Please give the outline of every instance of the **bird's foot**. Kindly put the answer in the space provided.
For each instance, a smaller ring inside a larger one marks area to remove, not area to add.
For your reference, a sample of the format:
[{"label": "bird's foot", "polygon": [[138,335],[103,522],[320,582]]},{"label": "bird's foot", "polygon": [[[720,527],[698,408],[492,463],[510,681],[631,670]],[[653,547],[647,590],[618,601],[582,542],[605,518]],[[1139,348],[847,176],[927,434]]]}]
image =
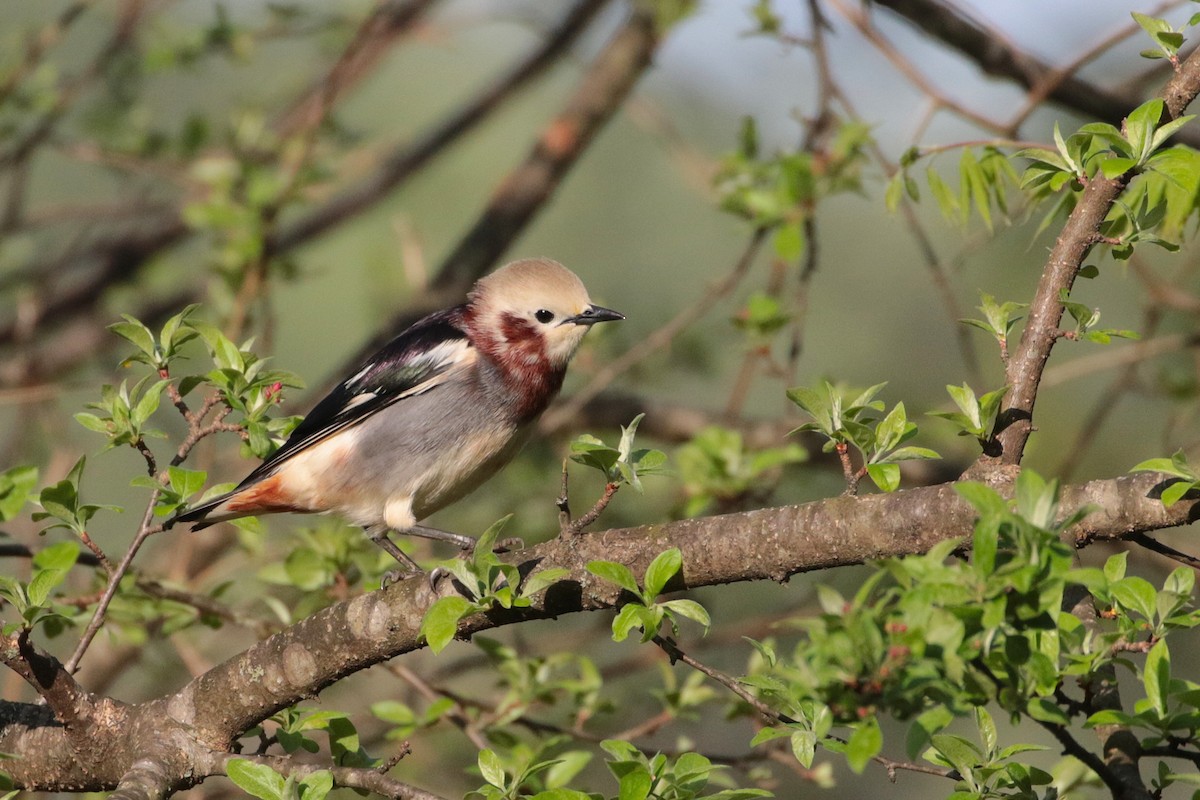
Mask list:
[{"label": "bird's foot", "polygon": [[518,537],[509,537],[498,540],[492,552],[501,553],[505,553],[525,548],[523,540]]},{"label": "bird's foot", "polygon": [[428,585],[432,593],[436,595],[439,593],[438,584],[443,580],[452,578],[452,573],[444,567],[438,566],[426,574]]},{"label": "bird's foot", "polygon": [[417,575],[424,574],[424,571],[420,569],[393,569],[385,572],[381,577],[380,588],[385,589],[410,577]]}]

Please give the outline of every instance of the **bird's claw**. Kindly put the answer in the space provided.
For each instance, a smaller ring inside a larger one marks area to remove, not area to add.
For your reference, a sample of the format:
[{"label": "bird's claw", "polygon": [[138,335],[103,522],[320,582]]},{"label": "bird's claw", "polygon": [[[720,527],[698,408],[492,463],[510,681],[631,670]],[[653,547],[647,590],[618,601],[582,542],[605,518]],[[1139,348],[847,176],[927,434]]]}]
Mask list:
[{"label": "bird's claw", "polygon": [[414,575],[422,574],[424,570],[416,569],[394,569],[386,571],[381,577],[380,584],[380,589],[385,589],[394,584],[402,581]]},{"label": "bird's claw", "polygon": [[500,553],[504,553],[513,551],[523,549],[525,545],[522,539],[518,537],[509,537],[504,539],[498,540],[492,552]]},{"label": "bird's claw", "polygon": [[451,572],[440,565],[427,573],[427,579],[430,590],[436,595],[438,592],[438,582],[444,579],[451,577]]}]

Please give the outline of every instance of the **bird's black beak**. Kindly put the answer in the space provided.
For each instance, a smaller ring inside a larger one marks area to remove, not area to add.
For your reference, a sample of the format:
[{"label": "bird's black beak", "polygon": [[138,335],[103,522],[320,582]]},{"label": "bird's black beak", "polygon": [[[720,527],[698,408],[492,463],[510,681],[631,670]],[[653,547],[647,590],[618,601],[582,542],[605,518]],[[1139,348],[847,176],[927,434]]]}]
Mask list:
[{"label": "bird's black beak", "polygon": [[591,305],[578,315],[565,319],[564,322],[568,322],[580,325],[585,325],[589,326],[600,322],[621,320],[626,319],[624,315],[616,311],[598,306]]}]

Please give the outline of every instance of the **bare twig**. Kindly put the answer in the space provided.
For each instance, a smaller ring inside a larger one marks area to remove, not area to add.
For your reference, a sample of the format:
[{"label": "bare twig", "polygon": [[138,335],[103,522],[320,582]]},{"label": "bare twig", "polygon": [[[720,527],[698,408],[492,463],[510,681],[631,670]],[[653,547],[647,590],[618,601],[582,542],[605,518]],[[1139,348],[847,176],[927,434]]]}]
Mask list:
[{"label": "bare twig", "polygon": [[[875,5],[884,7],[901,16],[930,36],[947,44],[978,65],[987,74],[1007,78],[1029,89],[1054,76],[1055,69],[1032,55],[1016,48],[995,30],[969,18],[962,9],[942,0],[871,0]],[[1129,111],[1138,106],[1144,98],[1136,92],[1103,88],[1073,76],[1062,79],[1050,92],[1049,98],[1083,114],[1118,125]],[[1200,138],[1195,131],[1181,131],[1177,139],[1193,146],[1200,144]]]},{"label": "bare twig", "polygon": [[[674,641],[656,634],[653,640],[668,656],[672,662],[681,662],[705,675],[724,686],[757,711],[770,723],[789,724],[797,722],[793,718],[774,709],[759,699],[734,677],[701,662],[682,651]],[[884,766],[893,780],[896,770],[905,770],[947,778],[957,779],[957,774],[953,770],[911,762],[902,762],[879,755],[872,756],[872,761]]]},{"label": "bare twig", "polygon": [[582,515],[567,527],[563,535],[574,536],[579,534],[598,519],[619,489],[621,484],[614,482],[608,482],[605,486],[604,492],[591,509]]},{"label": "bare twig", "polygon": [[1200,569],[1200,558],[1184,553],[1145,534],[1140,533],[1132,535],[1130,540],[1152,551],[1195,569]]},{"label": "bare twig", "polygon": [[119,587],[121,580],[129,570],[136,555],[149,536],[162,530],[161,525],[153,525],[153,514],[160,492],[156,489],[151,494],[137,532],[131,544],[115,570],[111,573],[104,592],[85,631],[65,667],[68,673],[76,673],[80,662],[103,623],[109,606]]},{"label": "bare twig", "polygon": [[435,156],[472,129],[505,101],[552,65],[571,45],[607,0],[582,0],[575,4],[537,49],[439,125],[423,134],[417,141],[399,148],[386,158],[363,183],[338,195],[284,228],[267,242],[267,251],[273,253],[283,252],[326,231],[372,205],[424,166]]}]

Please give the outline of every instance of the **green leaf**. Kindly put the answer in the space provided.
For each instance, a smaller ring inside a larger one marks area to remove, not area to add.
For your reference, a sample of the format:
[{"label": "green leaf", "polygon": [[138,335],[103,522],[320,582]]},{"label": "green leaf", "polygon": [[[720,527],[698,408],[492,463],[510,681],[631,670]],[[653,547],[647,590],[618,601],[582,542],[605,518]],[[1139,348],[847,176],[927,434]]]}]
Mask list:
[{"label": "green leaf", "polygon": [[114,323],[108,326],[109,330],[130,342],[144,354],[152,358],[156,351],[154,336],[146,326],[135,318],[126,314],[122,314],[126,322]]},{"label": "green leaf", "polygon": [[672,577],[681,570],[682,562],[681,551],[677,548],[671,548],[655,557],[647,569],[645,576],[645,596],[647,600],[658,596]]},{"label": "green leaf", "polygon": [[706,609],[695,601],[684,599],[677,599],[662,603],[661,607],[692,620],[704,626],[706,630],[711,627],[711,619]]},{"label": "green leaf", "polygon": [[884,492],[894,492],[900,485],[900,469],[898,465],[893,463],[877,463],[867,465],[867,473],[878,488]]},{"label": "green leaf", "polygon": [[653,785],[653,780],[650,774],[643,769],[627,773],[620,778],[618,800],[647,800]]},{"label": "green leaf", "polygon": [[570,574],[570,570],[563,568],[546,568],[528,576],[521,585],[521,595],[527,597],[539,592]]},{"label": "green leaf", "polygon": [[480,751],[478,758],[478,766],[484,780],[491,785],[502,789],[506,788],[506,774],[500,759],[493,750],[486,748]]},{"label": "green leaf", "polygon": [[1197,482],[1177,481],[1164,488],[1161,494],[1160,500],[1165,508],[1170,508],[1186,496],[1189,492],[1197,487]]},{"label": "green leaf", "polygon": [[284,800],[285,779],[269,766],[254,763],[244,759],[232,759],[226,763],[226,774],[232,782],[249,794],[262,800]]},{"label": "green leaf", "polygon": [[641,597],[641,593],[633,574],[625,565],[615,562],[597,560],[587,563],[587,571],[608,582],[613,583],[630,592]]},{"label": "green leaf", "polygon": [[847,743],[845,755],[850,768],[856,773],[861,773],[870,762],[872,758],[878,754],[882,748],[883,736],[877,720],[873,717],[869,717],[858,725],[850,736]]},{"label": "green leaf", "polygon": [[301,793],[302,800],[323,800],[333,788],[333,776],[330,770],[319,770],[308,775],[301,779],[299,784],[302,788]]},{"label": "green leaf", "polygon": [[452,639],[457,631],[457,624],[463,617],[478,609],[475,604],[460,596],[451,596],[438,599],[427,611],[422,621],[420,632],[425,638],[432,652],[436,654],[441,652]]},{"label": "green leaf", "polygon": [[29,602],[36,606],[43,606],[54,588],[59,585],[76,562],[79,554],[79,544],[75,541],[64,541],[41,550],[33,558],[34,573],[28,587]]},{"label": "green leaf", "polygon": [[0,522],[7,521],[18,515],[27,501],[38,480],[38,468],[31,466],[17,466],[0,473]]},{"label": "green leaf", "polygon": [[616,642],[624,641],[632,630],[641,626],[642,619],[641,612],[645,611],[645,607],[634,603],[623,605],[614,618],[612,625],[613,639]]},{"label": "green leaf", "polygon": [[1113,157],[1105,159],[1100,162],[1100,169],[1106,178],[1112,179],[1124,174],[1138,165],[1134,159]]},{"label": "green leaf", "polygon": [[1128,576],[1112,584],[1110,590],[1112,597],[1126,609],[1136,612],[1149,621],[1153,621],[1155,614],[1157,593],[1153,585],[1144,579],[1137,576]]},{"label": "green leaf", "polygon": [[800,730],[791,734],[790,741],[793,753],[799,763],[806,769],[811,769],[815,754],[816,736],[813,731]]},{"label": "green leaf", "polygon": [[1154,458],[1143,461],[1131,468],[1129,472],[1149,471],[1162,472],[1182,478],[1188,481],[1196,481],[1197,477],[1188,464],[1182,451],[1177,451],[1172,458]]},{"label": "green leaf", "polygon": [[1160,639],[1151,649],[1147,655],[1143,671],[1143,682],[1147,698],[1160,717],[1166,717],[1169,707],[1169,692],[1171,679],[1170,656],[1165,639]]}]

